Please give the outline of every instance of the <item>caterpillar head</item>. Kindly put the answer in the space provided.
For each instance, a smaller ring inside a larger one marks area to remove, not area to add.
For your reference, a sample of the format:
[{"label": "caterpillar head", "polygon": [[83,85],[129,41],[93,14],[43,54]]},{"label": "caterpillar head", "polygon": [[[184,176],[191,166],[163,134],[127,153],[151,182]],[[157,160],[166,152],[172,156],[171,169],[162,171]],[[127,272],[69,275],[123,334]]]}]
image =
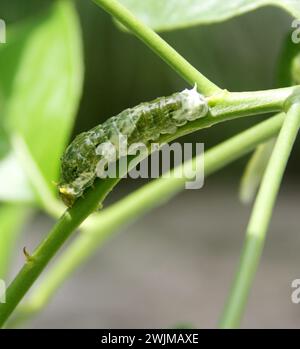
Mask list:
[{"label": "caterpillar head", "polygon": [[61,181],[58,186],[60,196],[65,204],[69,207],[71,207],[78,196],[80,196],[80,188],[77,188],[76,183],[80,175],[80,168],[78,165],[78,161],[76,152],[74,148],[71,144],[66,150],[61,160]]},{"label": "caterpillar head", "polygon": [[66,206],[71,207],[74,203],[76,199],[76,196],[72,193],[72,189],[66,185],[62,185],[64,184],[58,186],[59,190],[60,197],[61,197]]},{"label": "caterpillar head", "polygon": [[94,174],[90,172],[83,172],[81,173],[70,182],[62,181],[58,186],[59,192],[62,199],[65,204],[69,207],[71,207],[74,203],[77,198],[83,195],[84,190],[88,187],[91,186],[95,178]]},{"label": "caterpillar head", "polygon": [[95,150],[93,144],[91,143],[87,134],[83,133],[76,137],[75,139],[67,148],[61,159],[61,181],[58,186],[60,195],[64,203],[69,207],[71,207],[76,199],[82,195],[85,189],[93,183],[95,177],[94,172],[93,161],[89,161],[95,157]]}]

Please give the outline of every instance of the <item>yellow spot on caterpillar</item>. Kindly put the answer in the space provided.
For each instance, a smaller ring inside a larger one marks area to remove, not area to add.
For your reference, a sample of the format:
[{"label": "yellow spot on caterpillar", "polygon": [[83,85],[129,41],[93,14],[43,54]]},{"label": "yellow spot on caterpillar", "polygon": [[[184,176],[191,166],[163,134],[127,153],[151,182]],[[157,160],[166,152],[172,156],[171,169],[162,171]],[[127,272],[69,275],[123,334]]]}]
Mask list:
[{"label": "yellow spot on caterpillar", "polygon": [[73,204],[75,200],[74,196],[68,189],[68,188],[61,186],[63,187],[59,187],[59,189],[60,195],[63,201],[66,205],[66,206],[71,207]]},{"label": "yellow spot on caterpillar", "polygon": [[64,195],[68,195],[69,194],[67,189],[63,187],[60,187],[59,190],[60,193]]}]

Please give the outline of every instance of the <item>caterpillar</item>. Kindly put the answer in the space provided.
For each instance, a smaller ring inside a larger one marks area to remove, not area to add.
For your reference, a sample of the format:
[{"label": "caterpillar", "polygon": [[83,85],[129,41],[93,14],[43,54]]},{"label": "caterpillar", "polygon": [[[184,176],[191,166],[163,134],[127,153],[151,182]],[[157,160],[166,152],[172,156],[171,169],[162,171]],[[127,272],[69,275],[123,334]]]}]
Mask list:
[{"label": "caterpillar", "polygon": [[102,143],[111,142],[117,148],[119,136],[125,136],[129,145],[139,142],[148,145],[153,141],[159,139],[160,135],[167,134],[174,134],[177,130],[188,122],[204,117],[208,114],[209,110],[208,104],[204,96],[198,93],[195,86],[192,90],[186,89],[179,93],[175,93],[168,97],[161,97],[149,102],[142,103],[132,108],[126,109],[116,116],[110,118],[102,124],[99,125],[86,132],[79,134],[67,148],[64,153],[61,159],[61,180],[58,186],[60,195],[67,206],[72,206],[75,200],[82,195],[85,190],[92,185],[97,175],[96,169],[99,162],[103,156],[98,150]]}]

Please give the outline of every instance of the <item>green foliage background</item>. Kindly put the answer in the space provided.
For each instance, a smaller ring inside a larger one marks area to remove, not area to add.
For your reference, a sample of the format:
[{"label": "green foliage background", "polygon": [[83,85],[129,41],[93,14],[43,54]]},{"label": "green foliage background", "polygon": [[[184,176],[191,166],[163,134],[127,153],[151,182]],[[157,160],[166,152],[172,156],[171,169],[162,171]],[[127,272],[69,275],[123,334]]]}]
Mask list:
[{"label": "green foliage background", "polygon": [[[103,11],[99,11],[93,2],[65,0],[6,1],[0,5],[0,16],[8,25],[7,45],[0,48],[0,200],[9,202],[1,205],[0,217],[0,278],[6,275],[19,229],[30,216],[34,204],[54,216],[60,216],[63,208],[53,195],[57,193],[57,186],[52,183],[58,180],[59,159],[65,146],[75,135],[96,125],[126,108],[162,95],[167,95],[188,87],[164,62]],[[145,3],[138,0],[119,0],[154,29],[166,31],[160,35],[215,84],[231,91],[262,90],[285,86],[300,80],[291,74],[291,59],[300,52],[298,45],[291,45],[291,13],[300,17],[300,5],[292,0],[232,0],[228,3],[217,0],[149,0]],[[101,182],[85,198],[81,198],[53,228],[41,248],[37,250],[37,262],[34,268],[43,268],[59,247],[88,214],[94,211],[101,195],[105,195],[116,183]],[[269,219],[265,209],[272,211],[280,180],[296,133],[296,116],[292,112],[287,115],[269,173],[263,181],[264,193],[258,196],[261,200],[253,220],[263,241],[265,232],[260,226]],[[266,115],[232,121],[185,137],[183,141],[204,142],[207,149],[266,117]],[[97,0],[98,4],[111,13],[151,47],[165,44],[154,33],[136,22],[126,10],[110,0]],[[96,246],[92,237],[87,249],[83,249],[79,236],[78,245],[74,244],[76,258],[66,259],[50,277],[50,288],[41,289],[43,302],[59,284],[61,275],[70,273]],[[29,289],[14,283],[8,294],[12,295],[7,310],[1,313],[0,326]],[[192,83],[198,74],[190,76],[173,62],[175,56],[184,65],[174,50],[167,50],[166,57],[155,47],[155,51]],[[242,170],[239,162],[217,177],[223,183],[228,179],[239,182]],[[101,244],[103,238],[98,229],[105,226],[105,213],[95,218],[93,229],[89,225],[90,234]],[[232,153],[244,152],[241,144],[248,138],[244,134],[231,143]],[[16,279],[22,286],[32,270],[26,263]],[[120,227],[128,205],[112,206],[112,212],[120,215]],[[289,169],[290,175],[296,174],[299,168],[296,150]],[[282,110],[283,98],[268,108],[255,110]],[[212,151],[208,167],[217,163],[218,156]],[[230,156],[221,149],[220,156],[224,165]],[[265,132],[271,132],[273,120],[265,125]],[[277,4],[281,9],[275,7],[261,8],[265,4]],[[121,183],[129,192],[131,188],[126,180]],[[249,137],[260,136],[259,127]],[[76,4],[81,23],[79,26],[74,4]],[[108,232],[114,226],[115,220],[107,225]],[[142,205],[130,211],[134,215]],[[118,189],[113,200],[123,192]],[[283,94],[294,89],[283,89]],[[82,79],[84,70],[84,84],[82,92]],[[282,113],[275,121],[284,118]],[[150,186],[149,196],[154,192]],[[273,95],[274,91],[269,91],[268,96]],[[73,219],[68,219],[68,212]]]}]

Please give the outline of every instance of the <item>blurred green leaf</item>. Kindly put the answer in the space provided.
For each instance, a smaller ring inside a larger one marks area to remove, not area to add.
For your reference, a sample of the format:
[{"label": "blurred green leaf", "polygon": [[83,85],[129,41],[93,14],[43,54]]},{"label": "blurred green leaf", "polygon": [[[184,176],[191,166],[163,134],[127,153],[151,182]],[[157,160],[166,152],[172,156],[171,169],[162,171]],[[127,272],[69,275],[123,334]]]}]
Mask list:
[{"label": "blurred green leaf", "polygon": [[157,30],[171,30],[203,24],[208,24],[216,22],[220,22],[267,5],[272,5],[281,7],[295,17],[300,18],[300,1],[296,0],[208,0],[149,0],[145,1],[137,0],[118,0],[148,25]]},{"label": "blurred green leaf", "polygon": [[4,157],[7,153],[9,149],[8,141],[7,136],[0,124],[0,159]]},{"label": "blurred green leaf", "polygon": [[0,207],[0,279],[4,279],[6,276],[10,262],[11,254],[22,225],[24,224],[26,217],[28,217],[28,211],[24,209],[24,207],[20,205],[9,204],[5,204]]},{"label": "blurred green leaf", "polygon": [[54,194],[50,189],[48,184],[45,180],[32,156],[28,149],[27,145],[24,141],[19,135],[16,134],[11,136],[11,143],[13,148],[14,154],[22,167],[22,169],[27,176],[30,186],[34,193],[34,199],[44,211],[48,213],[52,216],[60,217],[64,209],[63,204],[57,200]]},{"label": "blurred green leaf", "polygon": [[46,13],[36,18],[16,24],[8,29],[8,43],[4,45],[0,45],[0,160],[0,201],[11,201],[34,202],[34,196],[24,171],[17,157],[11,148],[9,136],[5,129],[5,108],[9,103],[9,99],[13,92],[13,82],[18,70],[24,48],[33,30],[39,26],[46,19]]},{"label": "blurred green leaf", "polygon": [[[7,32],[7,43],[4,45],[0,45],[0,110],[3,111],[5,106],[8,101],[9,97],[12,93],[12,88],[14,81],[16,75],[22,58],[22,54],[25,46],[33,30],[38,27],[42,23],[46,16],[40,16],[40,17],[16,24],[8,28]],[[3,120],[3,115],[2,113],[0,120]]]},{"label": "blurred green leaf", "polygon": [[[2,99],[4,106],[3,110],[5,130],[10,134],[18,134],[23,137],[34,159],[48,183],[57,180],[59,169],[59,159],[69,137],[73,124],[82,90],[82,79],[83,75],[81,38],[78,19],[72,1],[66,0],[61,0],[55,2],[47,14],[40,20],[33,25],[28,25],[28,30],[12,44],[8,44],[6,48],[0,51],[0,81]],[[0,195],[7,185],[8,179],[0,182]],[[10,154],[10,161],[4,160],[4,164],[11,164],[14,157]],[[1,74],[6,68],[8,73]]]},{"label": "blurred green leaf", "polygon": [[26,176],[21,165],[13,151],[10,151],[5,158],[0,161],[0,201],[10,201],[15,202],[19,201],[24,202],[33,202],[35,198]]}]

